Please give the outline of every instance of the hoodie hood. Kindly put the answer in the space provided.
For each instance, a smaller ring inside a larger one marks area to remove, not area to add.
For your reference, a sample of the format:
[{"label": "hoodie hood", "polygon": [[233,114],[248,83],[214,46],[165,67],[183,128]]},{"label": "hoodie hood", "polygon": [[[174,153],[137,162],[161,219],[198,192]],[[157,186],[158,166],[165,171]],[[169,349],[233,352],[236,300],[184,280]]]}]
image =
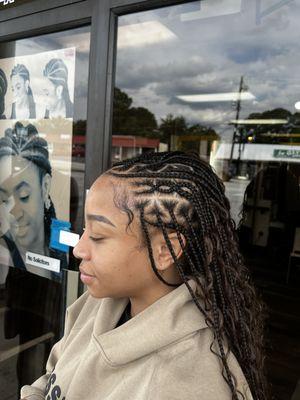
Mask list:
[{"label": "hoodie hood", "polygon": [[[98,311],[93,334],[100,347],[107,362],[111,365],[120,365],[128,363],[152,353],[175,342],[179,341],[187,336],[207,327],[204,317],[196,306],[186,285],[182,284],[171,292],[161,298],[121,326],[114,329],[125,308],[128,303],[128,299],[119,299],[119,300],[108,298],[104,299]],[[189,283],[194,293],[196,288],[196,283],[190,279]],[[114,318],[110,318],[109,315],[114,315]],[[96,323],[101,320],[101,325]],[[102,321],[106,321],[105,325]]]}]

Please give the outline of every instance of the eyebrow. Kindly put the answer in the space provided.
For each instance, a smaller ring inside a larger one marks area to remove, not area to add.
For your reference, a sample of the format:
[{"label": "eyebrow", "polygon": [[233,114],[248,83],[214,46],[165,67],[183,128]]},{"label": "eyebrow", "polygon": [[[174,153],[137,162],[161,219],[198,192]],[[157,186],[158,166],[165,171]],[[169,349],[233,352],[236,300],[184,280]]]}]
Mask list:
[{"label": "eyebrow", "polygon": [[15,188],[15,190],[19,190],[23,187],[25,186],[26,187],[30,187],[30,186],[27,182],[23,181],[19,183]]},{"label": "eyebrow", "polygon": [[110,225],[114,227],[116,227],[108,218],[102,215],[88,214],[87,216],[87,220],[92,221],[102,222]]},{"label": "eyebrow", "polygon": [[[21,188],[25,186],[25,187],[29,187],[30,189],[30,185],[27,182],[23,181],[19,183],[14,189],[14,190],[18,190],[17,191],[21,189]],[[8,191],[4,189],[1,186],[0,188],[0,192],[5,193],[3,194],[8,194]]]}]

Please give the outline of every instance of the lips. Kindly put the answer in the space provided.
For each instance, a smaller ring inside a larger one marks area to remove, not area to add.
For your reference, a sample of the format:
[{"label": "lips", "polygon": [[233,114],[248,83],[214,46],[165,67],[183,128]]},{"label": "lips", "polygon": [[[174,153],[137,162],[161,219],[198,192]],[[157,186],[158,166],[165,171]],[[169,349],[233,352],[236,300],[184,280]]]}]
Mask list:
[{"label": "lips", "polygon": [[95,276],[87,273],[87,272],[84,271],[82,267],[79,268],[81,273],[80,276],[80,278],[84,284],[88,285],[92,283],[95,278]]},{"label": "lips", "polygon": [[94,277],[94,275],[88,273],[80,266],[79,268],[81,273],[87,276]]},{"label": "lips", "polygon": [[15,233],[17,237],[24,237],[27,233],[29,226],[29,224],[25,224],[23,225],[16,225],[14,228]]}]

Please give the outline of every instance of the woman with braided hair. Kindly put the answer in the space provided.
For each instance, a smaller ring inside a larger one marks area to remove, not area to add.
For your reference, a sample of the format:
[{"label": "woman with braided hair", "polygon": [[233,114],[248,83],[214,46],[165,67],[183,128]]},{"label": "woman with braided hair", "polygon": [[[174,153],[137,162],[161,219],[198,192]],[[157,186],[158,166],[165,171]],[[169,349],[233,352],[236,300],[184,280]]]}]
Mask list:
[{"label": "woman with braided hair", "polygon": [[12,104],[11,119],[32,119],[36,118],[36,105],[34,99],[32,90],[30,86],[30,75],[28,70],[25,65],[21,64],[17,64],[12,70],[10,77],[11,81],[12,90],[14,101]]},{"label": "woman with braided hair", "polygon": [[43,90],[45,98],[46,105],[46,109],[45,116],[46,119],[56,117],[73,118],[73,104],[70,98],[68,86],[68,69],[66,65],[63,60],[58,58],[54,58],[49,61],[45,67],[43,72],[44,78],[44,83]]},{"label": "woman with braided hair", "polygon": [[[55,218],[55,211],[53,203],[50,197],[51,173],[51,167],[48,155],[47,142],[38,136],[36,128],[31,124],[25,127],[18,121],[13,129],[6,129],[5,136],[0,139],[0,196],[2,212],[1,214],[2,238],[10,252],[12,264],[24,269],[25,251],[31,251],[38,254],[50,255],[49,245],[51,218]],[[45,271],[36,270],[38,274],[44,275]],[[5,209],[7,218],[5,222]]]},{"label": "woman with braided hair", "polygon": [[80,268],[82,280],[88,289],[68,310],[64,336],[53,348],[47,363],[46,374],[31,385],[23,388],[21,397],[25,399],[42,398],[51,399],[56,393],[64,399],[141,400],[267,400],[266,385],[263,370],[262,309],[238,249],[229,203],[224,193],[224,186],[208,164],[200,160],[198,156],[181,152],[144,153],[135,158],[119,162],[98,178],[89,190],[85,207],[85,230],[73,253],[81,261]]},{"label": "woman with braided hair", "polygon": [[[61,303],[61,285],[59,281],[59,275],[42,268],[38,268],[25,263],[27,251],[60,259],[62,264],[66,257],[63,253],[49,249],[51,218],[55,218],[55,209],[49,194],[52,170],[49,160],[47,142],[38,136],[37,129],[32,125],[24,126],[18,121],[12,129],[6,129],[5,136],[0,139],[0,258],[1,268],[14,267],[8,269],[5,285],[5,296],[4,333],[6,339],[11,339],[19,335],[19,344],[22,345],[52,331],[57,338],[59,330],[59,315]],[[30,346],[18,354],[17,367],[17,374],[19,387],[36,378],[39,371],[37,363],[40,357],[42,365],[52,345],[52,341],[48,341],[40,346]]]}]

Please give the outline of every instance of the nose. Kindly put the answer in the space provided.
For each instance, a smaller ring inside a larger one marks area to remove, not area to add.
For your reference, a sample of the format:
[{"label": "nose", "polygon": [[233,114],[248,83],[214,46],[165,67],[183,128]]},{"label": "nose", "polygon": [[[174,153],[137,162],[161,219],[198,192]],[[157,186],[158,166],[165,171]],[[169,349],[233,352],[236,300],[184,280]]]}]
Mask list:
[{"label": "nose", "polygon": [[86,233],[84,232],[76,246],[75,246],[73,250],[73,255],[77,258],[86,261],[90,260],[90,252],[87,241],[86,237]]},{"label": "nose", "polygon": [[23,217],[24,213],[24,211],[19,200],[14,198],[13,207],[12,207],[10,212],[15,218],[18,221]]}]

